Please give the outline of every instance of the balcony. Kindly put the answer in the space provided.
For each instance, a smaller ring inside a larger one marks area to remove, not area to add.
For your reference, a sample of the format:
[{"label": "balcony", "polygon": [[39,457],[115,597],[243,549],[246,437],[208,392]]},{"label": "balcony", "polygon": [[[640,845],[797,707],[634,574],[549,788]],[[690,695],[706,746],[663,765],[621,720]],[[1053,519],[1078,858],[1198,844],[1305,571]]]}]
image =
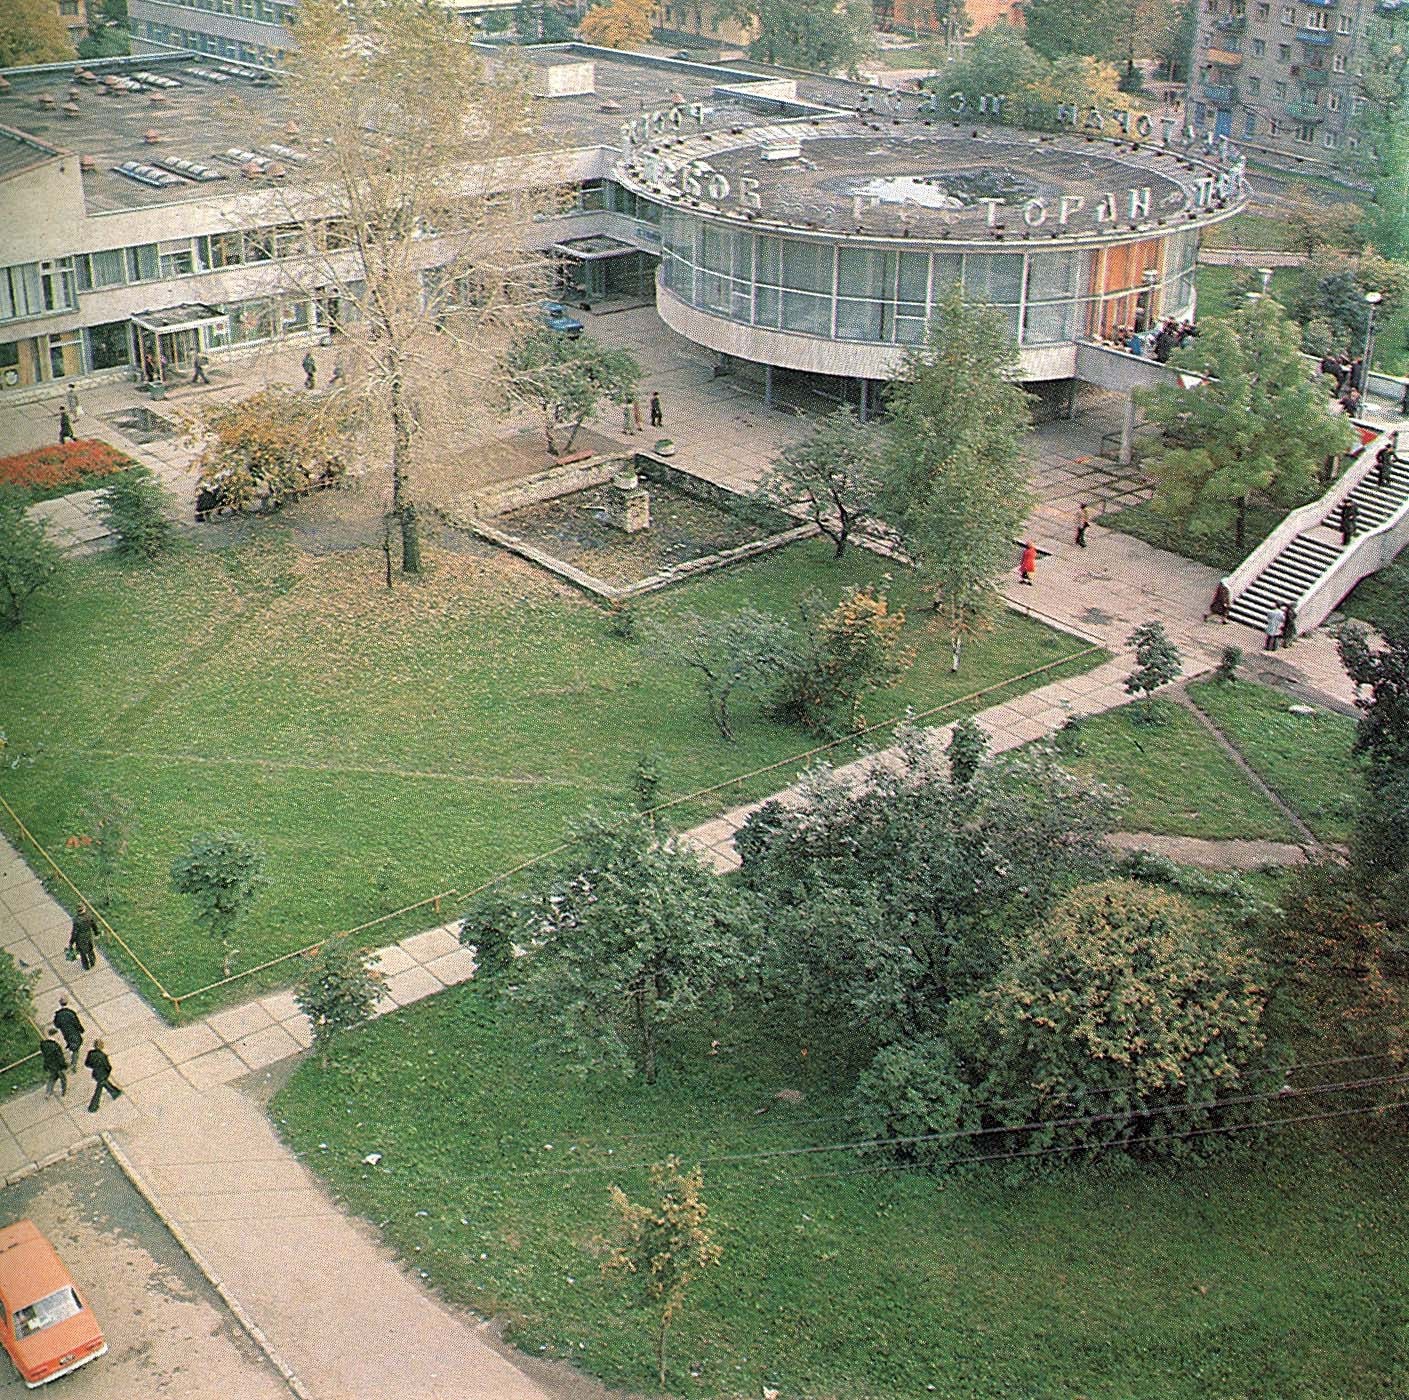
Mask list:
[{"label": "balcony", "polygon": [[1320,47],[1329,46],[1333,41],[1333,35],[1328,31],[1303,28],[1297,31],[1296,37],[1298,41],[1312,47]]},{"label": "balcony", "polygon": [[1204,81],[1201,85],[1201,95],[1205,101],[1219,107],[1230,107],[1236,99],[1234,85]]},{"label": "balcony", "polygon": [[1303,0],[1307,5],[1315,8],[1326,9],[1334,8],[1337,4],[1339,0]]},{"label": "balcony", "polygon": [[1328,85],[1330,76],[1328,70],[1303,66],[1299,68],[1293,65],[1292,74],[1304,87],[1324,87]]},{"label": "balcony", "polygon": [[1389,15],[1395,15],[1409,10],[1409,0],[1377,0],[1375,7],[1377,13]]},{"label": "balcony", "polygon": [[1207,61],[1211,64],[1225,68],[1236,68],[1242,65],[1243,58],[1242,54],[1234,50],[1218,48],[1210,48],[1207,53]]},{"label": "balcony", "polygon": [[1215,28],[1222,33],[1235,34],[1240,34],[1245,31],[1247,24],[1246,15],[1236,15],[1218,19],[1215,23]]},{"label": "balcony", "polygon": [[1312,125],[1320,123],[1326,115],[1325,111],[1314,102],[1298,101],[1293,101],[1286,104],[1286,112],[1295,122]]}]

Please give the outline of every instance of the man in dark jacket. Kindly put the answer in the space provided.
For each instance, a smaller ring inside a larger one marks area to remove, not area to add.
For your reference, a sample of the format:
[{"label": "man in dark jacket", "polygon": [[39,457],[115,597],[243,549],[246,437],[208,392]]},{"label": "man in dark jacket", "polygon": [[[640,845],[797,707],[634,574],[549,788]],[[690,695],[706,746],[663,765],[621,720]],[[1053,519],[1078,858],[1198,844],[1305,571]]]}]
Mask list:
[{"label": "man in dark jacket", "polygon": [[93,969],[96,961],[94,946],[94,934],[96,930],[96,920],[92,912],[86,904],[80,904],[78,912],[72,923],[69,946],[75,950],[84,971]]},{"label": "man in dark jacket", "polygon": [[67,1088],[67,1064],[64,1052],[52,1030],[43,1037],[40,1047],[43,1067],[47,1078],[45,1098],[51,1098],[56,1082],[60,1087],[60,1096],[66,1096]]},{"label": "man in dark jacket", "polygon": [[1341,543],[1343,548],[1349,545],[1356,532],[1359,511],[1358,505],[1353,499],[1347,498],[1341,506],[1340,517]]},{"label": "man in dark jacket", "polygon": [[102,1095],[105,1089],[113,1099],[120,1097],[123,1091],[111,1082],[111,1062],[104,1050],[104,1041],[97,1039],[83,1062],[90,1071],[95,1082],[95,1089],[87,1110],[92,1114],[98,1111]]},{"label": "man in dark jacket", "polygon": [[75,1012],[69,1007],[67,996],[60,995],[59,1008],[55,1014],[53,1024],[55,1029],[62,1035],[66,1045],[71,1054],[71,1066],[77,1069],[79,1053],[84,1037],[84,1026]]}]

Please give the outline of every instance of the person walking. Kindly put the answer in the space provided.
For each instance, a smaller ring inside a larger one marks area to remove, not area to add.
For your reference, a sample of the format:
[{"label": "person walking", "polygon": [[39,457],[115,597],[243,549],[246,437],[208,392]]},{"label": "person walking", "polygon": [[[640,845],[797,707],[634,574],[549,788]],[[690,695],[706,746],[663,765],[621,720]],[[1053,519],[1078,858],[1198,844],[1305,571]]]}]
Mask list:
[{"label": "person walking", "polygon": [[1381,489],[1392,486],[1392,478],[1393,466],[1397,453],[1397,434],[1392,434],[1387,442],[1376,455],[1377,484]]},{"label": "person walking", "polygon": [[62,1036],[71,1056],[71,1066],[76,1069],[78,1065],[79,1052],[83,1042],[85,1029],[77,1014],[69,1007],[67,995],[60,995],[59,1006],[53,1018],[53,1027]]},{"label": "person walking", "polygon": [[1409,379],[1406,379],[1405,386],[1400,399],[1398,407],[1399,414],[1402,416],[1409,416]]},{"label": "person walking", "polygon": [[663,413],[659,393],[654,390],[650,396],[649,413],[649,422],[652,427],[663,427]]},{"label": "person walking", "polygon": [[643,431],[643,423],[641,410],[639,400],[633,399],[631,405],[633,419],[635,431],[639,433]]},{"label": "person walking", "polygon": [[67,404],[62,404],[59,409],[59,445],[62,446],[68,441],[77,439]]},{"label": "person walking", "polygon": [[1232,602],[1230,590],[1225,582],[1220,581],[1216,588],[1208,609],[1203,617],[1205,622],[1211,617],[1217,617],[1224,626],[1228,625]]},{"label": "person walking", "polygon": [[74,951],[84,971],[91,970],[95,964],[94,936],[97,926],[96,919],[87,903],[81,903],[77,914],[72,922],[68,947]]},{"label": "person walking", "polygon": [[209,361],[203,351],[197,350],[193,360],[193,373],[191,381],[192,385],[200,384],[209,385],[209,381],[206,371]]},{"label": "person walking", "polygon": [[1356,532],[1359,510],[1358,505],[1353,498],[1348,498],[1342,503],[1340,516],[1341,544],[1343,548],[1348,546]]},{"label": "person walking", "polygon": [[1294,599],[1288,601],[1284,608],[1284,616],[1280,640],[1281,649],[1285,650],[1297,640],[1298,619],[1296,603]]},{"label": "person walking", "polygon": [[96,1113],[100,1105],[102,1095],[105,1090],[114,1100],[120,1097],[123,1091],[111,1081],[112,1064],[104,1049],[104,1041],[97,1038],[85,1059],[84,1064],[90,1071],[95,1082],[95,1089],[88,1105],[88,1112]]},{"label": "person walking", "polygon": [[65,1097],[67,1090],[67,1064],[63,1048],[59,1043],[55,1033],[51,1030],[43,1035],[40,1046],[42,1065],[47,1078],[45,1095],[46,1099],[52,1097],[55,1084],[59,1085],[61,1097]]},{"label": "person walking", "polygon": [[1277,603],[1267,614],[1264,625],[1264,651],[1275,651],[1281,638],[1285,622],[1285,609],[1283,605]]},{"label": "person walking", "polygon": [[1076,519],[1075,542],[1078,547],[1083,549],[1087,547],[1087,533],[1090,523],[1089,511],[1086,503],[1081,503]]},{"label": "person walking", "polygon": [[1031,540],[1025,541],[1019,567],[1020,579],[1020,584],[1032,586],[1037,564],[1037,550],[1035,544]]},{"label": "person walking", "polygon": [[66,404],[72,421],[76,422],[82,416],[83,412],[75,384],[70,383],[66,390]]},{"label": "person walking", "polygon": [[301,363],[302,368],[305,374],[305,389],[311,390],[315,389],[317,365],[310,349],[305,355]]}]

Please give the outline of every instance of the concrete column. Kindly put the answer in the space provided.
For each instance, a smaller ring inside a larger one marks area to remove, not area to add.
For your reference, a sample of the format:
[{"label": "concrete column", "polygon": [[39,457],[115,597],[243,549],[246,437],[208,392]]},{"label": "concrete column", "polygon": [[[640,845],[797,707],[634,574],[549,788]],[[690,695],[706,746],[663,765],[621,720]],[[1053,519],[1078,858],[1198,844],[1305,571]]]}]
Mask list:
[{"label": "concrete column", "polygon": [[1132,391],[1127,391],[1122,424],[1119,457],[1119,464],[1126,467],[1132,463],[1136,407]]},{"label": "concrete column", "polygon": [[773,402],[773,365],[766,362],[764,366],[764,406],[771,409]]},{"label": "concrete column", "polygon": [[869,382],[863,378],[858,381],[859,385],[859,421],[864,424],[868,422],[869,415],[868,394]]},{"label": "concrete column", "polygon": [[1074,378],[1068,381],[1066,403],[1064,413],[1064,417],[1069,421],[1075,418],[1078,395],[1078,381]]}]

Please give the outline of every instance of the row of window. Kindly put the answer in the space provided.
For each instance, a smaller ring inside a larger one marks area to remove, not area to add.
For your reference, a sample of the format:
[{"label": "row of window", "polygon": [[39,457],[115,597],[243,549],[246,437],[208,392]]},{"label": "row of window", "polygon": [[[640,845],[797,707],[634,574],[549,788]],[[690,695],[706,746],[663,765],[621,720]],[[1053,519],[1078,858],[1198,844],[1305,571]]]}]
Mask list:
[{"label": "row of window", "polygon": [[[1084,250],[1019,253],[956,253],[845,247],[738,231],[667,209],[662,222],[662,281],[689,304],[746,324],[841,340],[904,344],[921,343],[936,309],[956,291],[968,301],[989,303],[1006,316],[1013,334],[1026,344],[1062,343],[1077,337],[1082,310],[1092,300],[1087,278],[1091,255]],[[1190,305],[1197,240],[1194,234],[1175,234],[1166,239],[1167,269],[1154,294],[1172,314]],[[1146,292],[1141,278],[1134,287],[1103,288],[1101,300]]]},{"label": "row of window", "polygon": [[157,43],[254,65],[274,65],[283,58],[283,51],[237,41],[221,36],[148,21],[144,21],[137,25],[138,37]]},{"label": "row of window", "polygon": [[[1327,31],[1329,23],[1329,16],[1324,6],[1314,6],[1303,10],[1301,17],[1301,27],[1319,31]],[[1280,20],[1283,25],[1296,27],[1298,22],[1297,6],[1290,4],[1280,6]],[[1337,15],[1337,32],[1346,36],[1353,32],[1353,16],[1349,14]],[[1258,3],[1255,7],[1256,19],[1263,21],[1270,20],[1271,3]],[[1243,4],[1235,3],[1230,6],[1228,18],[1237,20],[1246,19],[1246,10]],[[1218,0],[1206,0],[1205,13],[1217,14],[1219,9]]]},{"label": "row of window", "polygon": [[195,9],[263,22],[286,25],[291,22],[296,12],[296,5],[278,0],[165,0],[165,3],[174,4],[186,9]]}]

